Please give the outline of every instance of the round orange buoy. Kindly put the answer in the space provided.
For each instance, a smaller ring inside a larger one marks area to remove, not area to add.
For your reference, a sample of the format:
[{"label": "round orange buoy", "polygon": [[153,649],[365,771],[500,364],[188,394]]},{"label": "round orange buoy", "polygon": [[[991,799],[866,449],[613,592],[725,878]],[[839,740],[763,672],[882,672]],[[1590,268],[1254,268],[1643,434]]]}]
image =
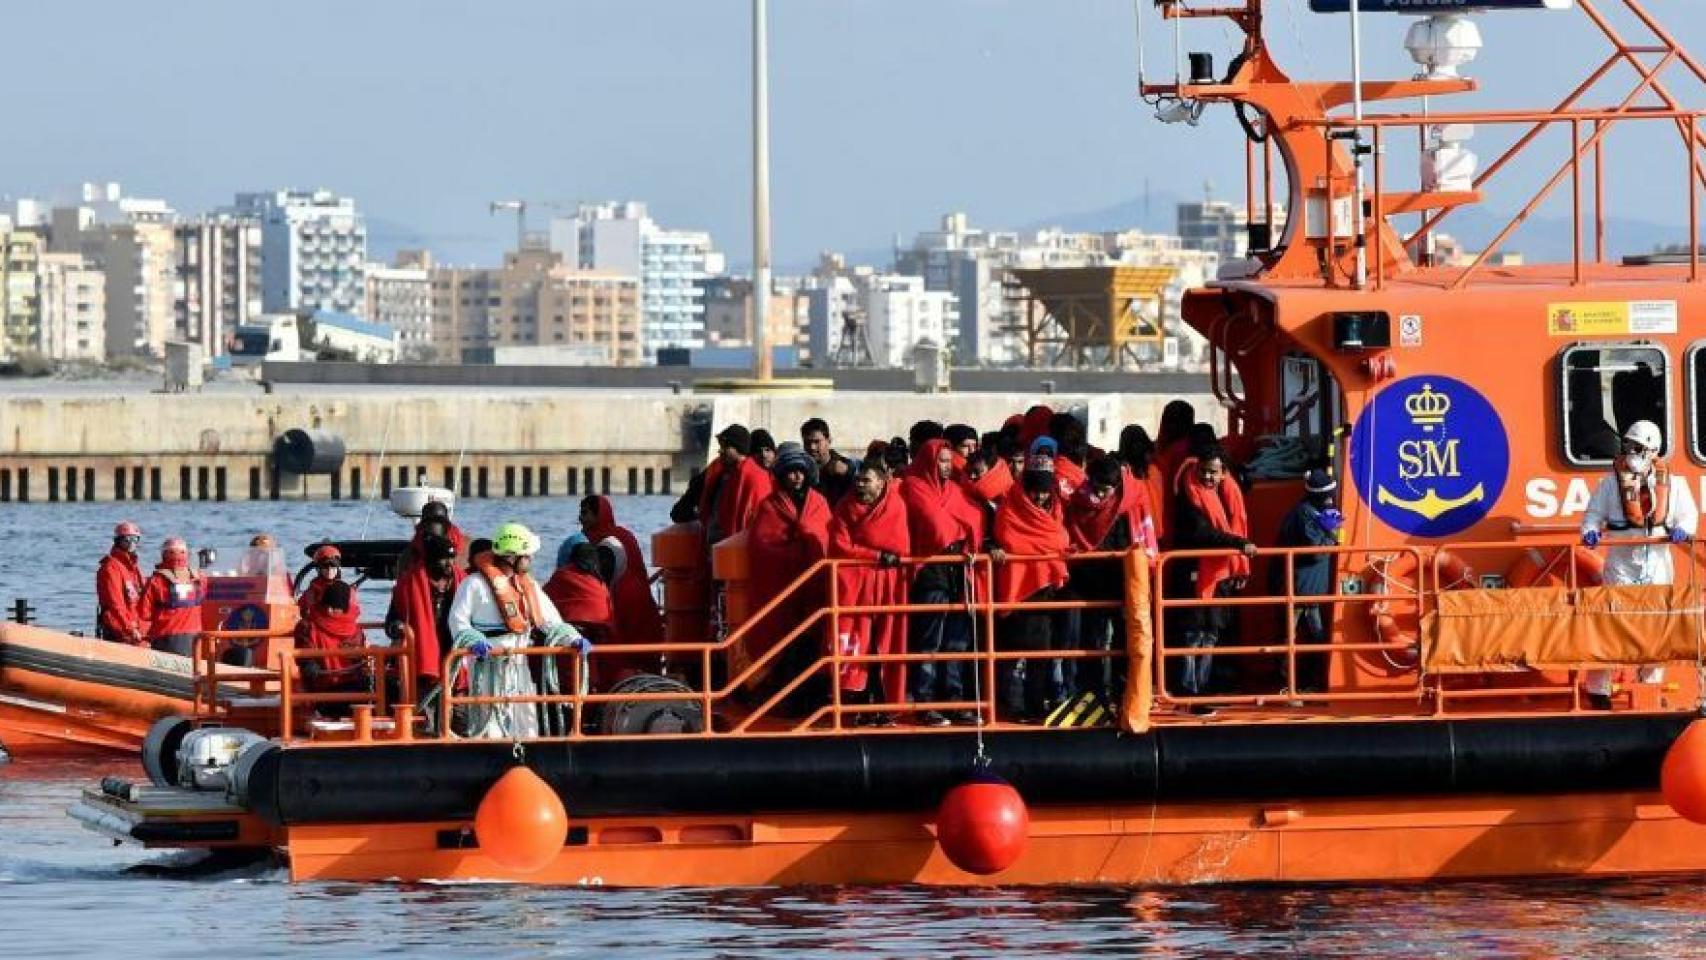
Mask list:
[{"label": "round orange buoy", "polygon": [[943,799],[937,814],[937,843],[954,866],[969,873],[986,876],[998,873],[1010,867],[1023,852],[1029,833],[1028,809],[1018,791],[1005,780],[988,773],[980,773],[974,778],[951,789]]},{"label": "round orange buoy", "polygon": [[1661,769],[1661,789],[1666,802],[1683,818],[1698,824],[1706,824],[1706,719],[1695,719],[1678,737],[1666,753]]},{"label": "round orange buoy", "polygon": [[567,811],[556,792],[539,776],[525,766],[516,766],[506,773],[488,789],[476,812],[475,833],[481,850],[499,865],[519,873],[534,873],[550,864],[565,845],[568,827]]}]

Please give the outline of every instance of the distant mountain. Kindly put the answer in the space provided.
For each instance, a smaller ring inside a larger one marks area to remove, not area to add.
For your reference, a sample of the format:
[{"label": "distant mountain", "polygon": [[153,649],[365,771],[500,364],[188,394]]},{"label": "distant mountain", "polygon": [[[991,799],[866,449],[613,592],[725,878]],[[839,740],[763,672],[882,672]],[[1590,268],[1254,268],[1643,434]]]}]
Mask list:
[{"label": "distant mountain", "polygon": [[[1503,250],[1521,253],[1528,262],[1561,262],[1573,259],[1574,238],[1569,219],[1555,216],[1533,216],[1519,227],[1503,245]],[[1657,248],[1671,244],[1687,246],[1687,224],[1667,224],[1632,218],[1613,217],[1606,222],[1607,254],[1614,258],[1651,252]],[[1508,224],[1513,214],[1473,207],[1452,213],[1439,229],[1461,241],[1468,249],[1479,250],[1492,241]],[[1592,224],[1584,221],[1582,240],[1584,255],[1591,255],[1593,246]],[[1414,217],[1404,219],[1407,224],[1414,225]]]},{"label": "distant mountain", "polygon": [[1055,228],[1076,232],[1098,232],[1137,229],[1149,232],[1171,233],[1176,229],[1177,207],[1180,197],[1171,191],[1158,190],[1141,197],[1129,199],[1106,207],[1053,216],[1022,225],[1018,228],[1027,231]]}]

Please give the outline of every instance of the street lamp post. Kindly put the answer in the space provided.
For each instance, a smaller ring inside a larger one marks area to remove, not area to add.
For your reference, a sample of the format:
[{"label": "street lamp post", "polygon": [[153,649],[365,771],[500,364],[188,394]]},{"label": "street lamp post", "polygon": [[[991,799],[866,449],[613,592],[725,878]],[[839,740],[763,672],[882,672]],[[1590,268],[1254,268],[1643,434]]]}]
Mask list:
[{"label": "street lamp post", "polygon": [[763,382],[773,378],[773,370],[769,332],[769,314],[772,264],[771,256],[769,204],[769,150],[767,52],[767,0],[753,0],[753,216],[754,269],[751,299],[752,342],[754,350],[754,377]]}]

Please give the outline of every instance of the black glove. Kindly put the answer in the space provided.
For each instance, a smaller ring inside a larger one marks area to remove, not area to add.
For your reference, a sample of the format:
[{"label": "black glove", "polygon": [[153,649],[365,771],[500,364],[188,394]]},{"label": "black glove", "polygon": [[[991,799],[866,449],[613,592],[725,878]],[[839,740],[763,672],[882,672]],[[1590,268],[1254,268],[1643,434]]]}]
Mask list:
[{"label": "black glove", "polygon": [[888,551],[882,551],[879,556],[879,565],[885,567],[895,567],[900,565],[900,557],[895,553]]}]

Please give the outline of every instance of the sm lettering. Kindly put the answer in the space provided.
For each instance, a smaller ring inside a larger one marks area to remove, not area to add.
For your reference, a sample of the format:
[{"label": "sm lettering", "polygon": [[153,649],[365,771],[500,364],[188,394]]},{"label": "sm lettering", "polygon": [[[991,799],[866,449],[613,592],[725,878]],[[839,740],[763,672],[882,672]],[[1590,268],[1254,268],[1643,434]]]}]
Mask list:
[{"label": "sm lettering", "polygon": [[1459,460],[1459,449],[1461,440],[1453,439],[1442,444],[1434,440],[1409,440],[1398,444],[1399,476],[1406,481],[1424,478],[1460,477]]}]

